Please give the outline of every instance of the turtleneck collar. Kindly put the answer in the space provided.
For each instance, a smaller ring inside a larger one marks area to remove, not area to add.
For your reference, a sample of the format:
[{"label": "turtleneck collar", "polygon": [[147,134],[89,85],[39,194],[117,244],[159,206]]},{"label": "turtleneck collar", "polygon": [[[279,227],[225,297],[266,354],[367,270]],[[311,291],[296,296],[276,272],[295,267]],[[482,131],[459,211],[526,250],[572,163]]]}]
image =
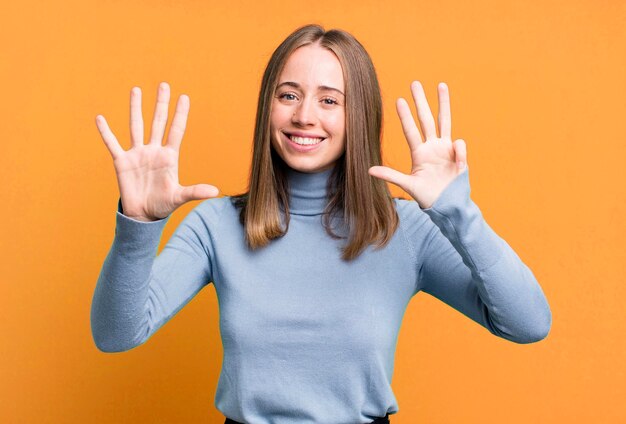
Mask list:
[{"label": "turtleneck collar", "polygon": [[323,171],[315,173],[306,173],[295,170],[288,167],[287,174],[289,185],[290,198],[289,203],[290,214],[303,215],[319,215],[323,213],[328,202],[327,193],[327,188],[328,180],[333,172],[333,168]]}]

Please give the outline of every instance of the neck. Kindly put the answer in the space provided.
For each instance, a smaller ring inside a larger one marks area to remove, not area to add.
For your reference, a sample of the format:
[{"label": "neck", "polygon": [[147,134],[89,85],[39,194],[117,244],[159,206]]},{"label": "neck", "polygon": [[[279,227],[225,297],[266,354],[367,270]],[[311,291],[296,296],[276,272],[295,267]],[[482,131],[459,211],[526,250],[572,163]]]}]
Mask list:
[{"label": "neck", "polygon": [[318,215],[323,213],[328,202],[327,193],[327,187],[329,178],[333,171],[333,168],[315,173],[306,173],[295,170],[289,167],[286,174],[288,179],[290,197],[289,204],[290,214],[303,215]]}]

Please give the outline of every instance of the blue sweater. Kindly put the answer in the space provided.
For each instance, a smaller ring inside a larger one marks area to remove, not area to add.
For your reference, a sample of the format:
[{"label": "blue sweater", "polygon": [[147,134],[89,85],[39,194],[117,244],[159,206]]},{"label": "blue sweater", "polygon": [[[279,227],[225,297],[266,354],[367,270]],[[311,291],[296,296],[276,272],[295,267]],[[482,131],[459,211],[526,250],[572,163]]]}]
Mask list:
[{"label": "blue sweater", "polygon": [[92,301],[91,320],[93,336],[98,349],[107,352],[125,351],[144,343],[208,283],[214,283],[218,299],[224,356],[214,404],[228,418],[251,424],[333,423],[365,423],[400,410],[391,387],[397,336],[408,303],[419,291],[427,292],[474,320],[495,335],[521,344],[545,339],[551,325],[551,310],[535,277],[508,244],[489,227],[476,204],[470,198],[468,168],[447,186],[431,208],[421,209],[415,201],[394,199],[401,223],[387,247],[376,251],[371,245],[352,263],[340,260],[342,241],[327,236],[321,220],[326,201],[326,183],[331,171],[312,174],[289,171],[291,224],[285,236],[256,251],[247,250],[238,212],[228,196],[203,201],[186,216],[160,254],[156,256],[161,234],[168,218],[153,222],[141,222],[124,216],[118,203],[115,237],[100,274]]}]

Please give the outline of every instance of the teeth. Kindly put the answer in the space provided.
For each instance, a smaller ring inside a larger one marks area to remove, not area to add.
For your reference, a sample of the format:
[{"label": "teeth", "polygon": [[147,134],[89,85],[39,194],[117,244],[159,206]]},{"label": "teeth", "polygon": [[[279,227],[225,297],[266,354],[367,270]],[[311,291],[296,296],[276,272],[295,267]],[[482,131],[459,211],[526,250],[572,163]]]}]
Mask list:
[{"label": "teeth", "polygon": [[290,135],[289,138],[296,143],[302,145],[313,145],[318,143],[322,141],[324,139],[320,138],[310,138],[298,137]]}]

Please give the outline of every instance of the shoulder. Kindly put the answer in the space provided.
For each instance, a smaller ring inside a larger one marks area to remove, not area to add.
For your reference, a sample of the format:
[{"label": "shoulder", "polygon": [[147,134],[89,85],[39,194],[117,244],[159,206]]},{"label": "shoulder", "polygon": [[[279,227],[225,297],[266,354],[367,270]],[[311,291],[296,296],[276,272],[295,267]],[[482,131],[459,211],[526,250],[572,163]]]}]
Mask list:
[{"label": "shoulder", "polygon": [[425,214],[416,201],[402,198],[395,197],[393,200],[399,217],[401,222],[409,222],[426,218]]},{"label": "shoulder", "polygon": [[185,217],[175,231],[181,236],[204,241],[218,237],[222,234],[234,233],[240,228],[238,212],[232,204],[230,195],[218,198],[213,198],[204,200],[193,208]]},{"label": "shoulder", "polygon": [[223,197],[207,199],[203,201],[194,208],[191,212],[198,215],[202,218],[210,222],[215,222],[223,219],[229,216],[238,216],[239,211],[235,206],[233,196],[223,196]]},{"label": "shoulder", "polygon": [[431,231],[434,224],[430,218],[419,205],[415,200],[411,199],[410,200],[402,198],[393,198],[399,218],[399,225],[400,229],[409,239],[413,239],[418,233],[425,234]]}]

